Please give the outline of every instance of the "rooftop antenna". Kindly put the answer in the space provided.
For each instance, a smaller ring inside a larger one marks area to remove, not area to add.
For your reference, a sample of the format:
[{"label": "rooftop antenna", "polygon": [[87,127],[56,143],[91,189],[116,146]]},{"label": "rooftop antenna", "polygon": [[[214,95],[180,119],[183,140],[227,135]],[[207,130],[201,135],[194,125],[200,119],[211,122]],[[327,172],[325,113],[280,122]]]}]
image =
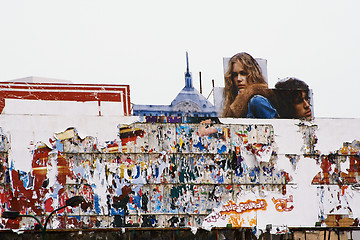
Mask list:
[{"label": "rooftop antenna", "polygon": [[215,89],[214,79],[212,79],[212,88],[211,93],[210,91],[208,98],[207,96],[207,101],[213,92],[214,95],[214,87]]},{"label": "rooftop antenna", "polygon": [[188,52],[186,52],[186,57],[187,69],[187,73],[189,73],[189,67],[188,56]]},{"label": "rooftop antenna", "polygon": [[186,56],[187,70],[185,74],[185,85],[186,83],[185,87],[187,88],[191,88],[193,87],[192,82],[192,77],[190,72],[189,71],[189,65],[188,56],[188,52],[186,52]]}]

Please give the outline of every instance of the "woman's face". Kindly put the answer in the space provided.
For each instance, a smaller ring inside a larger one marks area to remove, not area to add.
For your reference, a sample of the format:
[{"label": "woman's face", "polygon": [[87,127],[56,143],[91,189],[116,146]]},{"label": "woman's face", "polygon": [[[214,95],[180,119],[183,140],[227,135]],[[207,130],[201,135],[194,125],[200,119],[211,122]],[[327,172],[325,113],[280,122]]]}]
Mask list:
[{"label": "woman's face", "polygon": [[310,120],[312,116],[312,112],[311,111],[308,97],[305,91],[302,91],[302,95],[298,102],[298,103],[295,104],[295,109],[296,117],[300,119],[304,119]]},{"label": "woman's face", "polygon": [[237,88],[239,92],[243,91],[248,85],[247,78],[248,74],[244,69],[243,65],[238,61],[237,61],[233,63],[233,69],[231,74],[232,80],[234,84]]}]

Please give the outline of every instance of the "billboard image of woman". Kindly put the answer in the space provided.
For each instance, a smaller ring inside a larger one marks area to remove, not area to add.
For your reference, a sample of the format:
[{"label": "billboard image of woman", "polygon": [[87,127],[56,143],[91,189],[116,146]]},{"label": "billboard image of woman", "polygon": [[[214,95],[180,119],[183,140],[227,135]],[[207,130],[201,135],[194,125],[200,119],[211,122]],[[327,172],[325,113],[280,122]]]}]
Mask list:
[{"label": "billboard image of woman", "polygon": [[296,78],[289,78],[279,81],[276,85],[275,89],[269,89],[262,70],[257,60],[255,60],[249,53],[242,52],[232,56],[228,62],[224,77],[225,81],[225,86],[223,90],[223,100],[222,117],[237,118],[260,118],[264,119],[279,118],[293,118],[310,120],[312,118],[311,101],[311,91],[306,83]]}]

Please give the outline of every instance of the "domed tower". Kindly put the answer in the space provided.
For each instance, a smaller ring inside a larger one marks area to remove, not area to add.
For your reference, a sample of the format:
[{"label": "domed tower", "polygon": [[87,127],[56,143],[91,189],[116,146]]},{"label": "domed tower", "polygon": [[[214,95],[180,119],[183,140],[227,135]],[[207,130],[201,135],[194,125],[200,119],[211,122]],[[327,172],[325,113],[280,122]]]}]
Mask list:
[{"label": "domed tower", "polygon": [[186,51],[186,60],[187,66],[185,74],[185,86],[176,97],[171,104],[173,115],[180,116],[203,117],[216,117],[215,107],[202,95],[193,87],[192,80],[192,75],[189,69],[189,65],[188,54]]},{"label": "domed tower", "polygon": [[170,105],[133,105],[133,114],[141,116],[172,116],[203,117],[216,117],[217,114],[213,105],[201,94],[193,87],[192,79],[192,75],[189,69],[189,63],[188,54],[186,51],[186,63],[187,65],[185,75],[185,86],[171,103]]}]

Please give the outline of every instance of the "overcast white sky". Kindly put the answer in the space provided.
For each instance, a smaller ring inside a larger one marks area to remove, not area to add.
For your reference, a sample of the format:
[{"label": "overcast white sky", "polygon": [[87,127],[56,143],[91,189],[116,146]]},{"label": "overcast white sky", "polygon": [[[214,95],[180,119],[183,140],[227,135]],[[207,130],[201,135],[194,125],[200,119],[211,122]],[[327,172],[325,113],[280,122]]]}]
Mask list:
[{"label": "overcast white sky", "polygon": [[199,90],[199,72],[202,72],[203,91],[206,98],[211,90],[211,80],[215,79],[215,86],[219,87],[224,85],[223,77],[222,58],[231,56],[238,52],[249,52],[253,57],[268,59],[268,69],[269,87],[273,87],[279,78],[291,76],[304,80],[314,91],[314,107],[315,117],[360,118],[360,106],[359,102],[360,80],[358,75],[360,67],[360,1],[356,0],[319,1],[309,0],[220,1],[202,0],[161,1],[155,0],[122,1],[117,0],[0,0],[0,82],[31,76],[45,77],[68,80],[75,83],[130,84],[131,101],[136,104],[169,104],[185,85],[184,74],[186,67],[185,55],[188,50],[194,86]]}]

